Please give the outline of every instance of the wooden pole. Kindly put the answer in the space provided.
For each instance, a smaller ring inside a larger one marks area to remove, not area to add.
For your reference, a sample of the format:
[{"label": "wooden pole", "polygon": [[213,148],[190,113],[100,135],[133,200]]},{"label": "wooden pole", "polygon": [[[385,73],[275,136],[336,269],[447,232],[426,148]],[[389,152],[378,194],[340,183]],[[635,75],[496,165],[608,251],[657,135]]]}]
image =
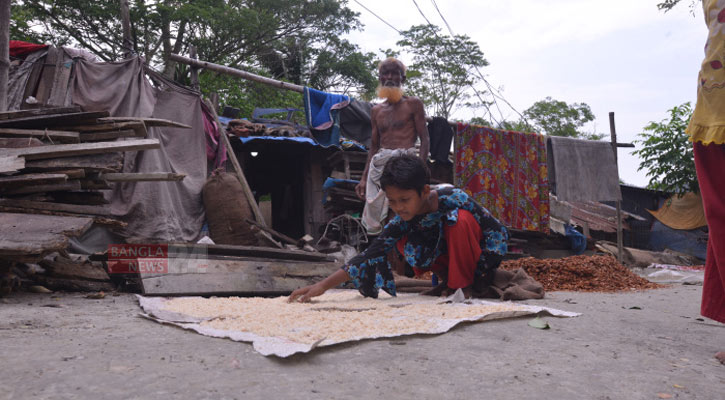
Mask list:
[{"label": "wooden pole", "polygon": [[265,84],[270,86],[302,93],[304,88],[302,86],[265,77],[237,69],[182,56],[171,53],[168,59],[195,67],[206,69],[217,72]]},{"label": "wooden pole", "polygon": [[[621,204],[621,200],[616,200],[617,236],[618,261],[621,263],[623,259],[623,242],[622,221]],[[614,112],[609,112],[609,118],[611,139],[612,147],[614,154],[615,165],[618,172],[618,161],[616,129],[615,128]]]},{"label": "wooden pole", "polygon": [[[192,88],[198,91],[200,90],[199,77],[198,72],[198,68],[192,66],[191,69],[190,74],[191,84]],[[196,60],[197,58],[197,51],[196,46],[192,45],[191,47],[190,45],[190,56],[191,58]]]},{"label": "wooden pole", "polygon": [[119,0],[120,4],[120,10],[123,33],[123,54],[124,58],[128,58],[134,53],[133,44],[131,37],[130,13],[129,11],[128,0]]},{"label": "wooden pole", "polygon": [[8,107],[8,79],[10,63],[9,56],[9,28],[10,18],[11,0],[0,0],[0,112],[7,111]]}]

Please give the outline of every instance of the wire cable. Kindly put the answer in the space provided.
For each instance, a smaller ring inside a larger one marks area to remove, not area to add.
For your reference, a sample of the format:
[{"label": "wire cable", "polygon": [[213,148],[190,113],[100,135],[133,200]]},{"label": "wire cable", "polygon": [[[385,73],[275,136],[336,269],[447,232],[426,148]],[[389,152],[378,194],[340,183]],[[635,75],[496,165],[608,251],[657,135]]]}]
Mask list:
[{"label": "wire cable", "polygon": [[403,32],[399,30],[379,16],[357,0],[354,0],[355,2],[369,12],[376,17],[381,21],[400,34]]}]

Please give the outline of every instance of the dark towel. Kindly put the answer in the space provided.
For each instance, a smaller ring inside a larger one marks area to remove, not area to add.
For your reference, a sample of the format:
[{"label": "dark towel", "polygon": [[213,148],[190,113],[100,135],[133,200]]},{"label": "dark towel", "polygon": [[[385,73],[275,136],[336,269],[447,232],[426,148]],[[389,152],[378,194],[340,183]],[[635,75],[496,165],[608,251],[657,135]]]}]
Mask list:
[{"label": "dark towel", "polygon": [[370,149],[372,131],[371,122],[371,114],[372,104],[364,101],[358,101],[353,99],[348,106],[340,110],[339,116],[341,135],[346,138],[354,140],[362,144]]},{"label": "dark towel", "polygon": [[445,118],[439,117],[434,117],[431,122],[428,123],[428,129],[430,140],[430,154],[432,159],[436,162],[444,163],[448,165],[451,164],[449,156],[453,134],[453,129]]}]

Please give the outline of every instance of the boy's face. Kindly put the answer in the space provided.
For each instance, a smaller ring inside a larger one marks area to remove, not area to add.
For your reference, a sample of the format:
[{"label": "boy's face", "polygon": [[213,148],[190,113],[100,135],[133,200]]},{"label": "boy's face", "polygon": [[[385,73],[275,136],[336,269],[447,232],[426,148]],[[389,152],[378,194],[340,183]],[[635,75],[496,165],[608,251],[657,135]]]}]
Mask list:
[{"label": "boy's face", "polygon": [[412,219],[417,215],[423,214],[425,211],[425,199],[427,199],[430,189],[429,185],[426,185],[420,194],[415,190],[411,189],[403,189],[393,186],[389,186],[384,189],[386,196],[388,199],[390,208],[399,216],[404,220],[408,221]]}]

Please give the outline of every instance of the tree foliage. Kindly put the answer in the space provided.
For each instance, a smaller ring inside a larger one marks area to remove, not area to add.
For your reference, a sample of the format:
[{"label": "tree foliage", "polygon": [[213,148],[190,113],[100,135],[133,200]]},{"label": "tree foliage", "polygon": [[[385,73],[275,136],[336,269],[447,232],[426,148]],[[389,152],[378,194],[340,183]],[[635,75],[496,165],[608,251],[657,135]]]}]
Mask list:
[{"label": "tree foliage", "polygon": [[[374,54],[361,52],[359,47],[340,37],[359,26],[358,14],[348,8],[346,0],[312,0],[308,1],[276,0],[129,0],[133,46],[130,50],[144,57],[150,65],[162,70],[167,77],[182,81],[189,78],[178,73],[188,73],[188,68],[179,68],[167,59],[170,53],[188,54],[191,45],[196,46],[199,58],[206,61],[248,70],[253,69],[262,75],[324,90],[346,91],[356,93],[373,93],[376,83],[373,66]],[[122,31],[119,18],[120,8],[118,0],[22,0],[13,5],[12,37],[63,46],[68,45],[86,49],[106,61],[119,60],[127,50],[122,48]]]},{"label": "tree foliage", "polygon": [[[658,9],[665,11],[663,12],[667,12],[669,11],[677,5],[682,0],[665,0],[660,3],[657,4]],[[690,4],[690,8],[691,12],[694,12],[694,9],[698,2],[700,2],[703,0],[691,0]]]},{"label": "tree foliage", "polygon": [[592,132],[587,132],[582,129],[585,124],[595,119],[590,107],[585,103],[576,103],[568,104],[565,102],[546,97],[545,99],[535,103],[523,113],[525,119],[524,124],[530,124],[536,130],[547,135],[556,136],[561,136],[594,140],[599,140],[603,136]]},{"label": "tree foliage", "polygon": [[397,43],[401,50],[412,56],[413,62],[408,66],[407,79],[407,85],[411,93],[421,98],[428,109],[429,114],[448,118],[457,107],[465,106],[472,107],[477,104],[468,101],[472,96],[470,88],[476,85],[481,78],[472,70],[489,65],[478,45],[466,35],[447,36],[440,33],[440,28],[434,25],[417,25],[401,33],[403,38]]},{"label": "tree foliage", "polygon": [[650,177],[649,188],[673,193],[682,194],[689,192],[698,192],[699,189],[694,161],[693,148],[688,136],[685,132],[693,111],[689,102],[668,110],[670,118],[657,122],[650,122],[639,136],[643,139],[634,142],[642,145],[642,149],[632,152],[642,159],[638,170],[647,170],[647,176]]}]

